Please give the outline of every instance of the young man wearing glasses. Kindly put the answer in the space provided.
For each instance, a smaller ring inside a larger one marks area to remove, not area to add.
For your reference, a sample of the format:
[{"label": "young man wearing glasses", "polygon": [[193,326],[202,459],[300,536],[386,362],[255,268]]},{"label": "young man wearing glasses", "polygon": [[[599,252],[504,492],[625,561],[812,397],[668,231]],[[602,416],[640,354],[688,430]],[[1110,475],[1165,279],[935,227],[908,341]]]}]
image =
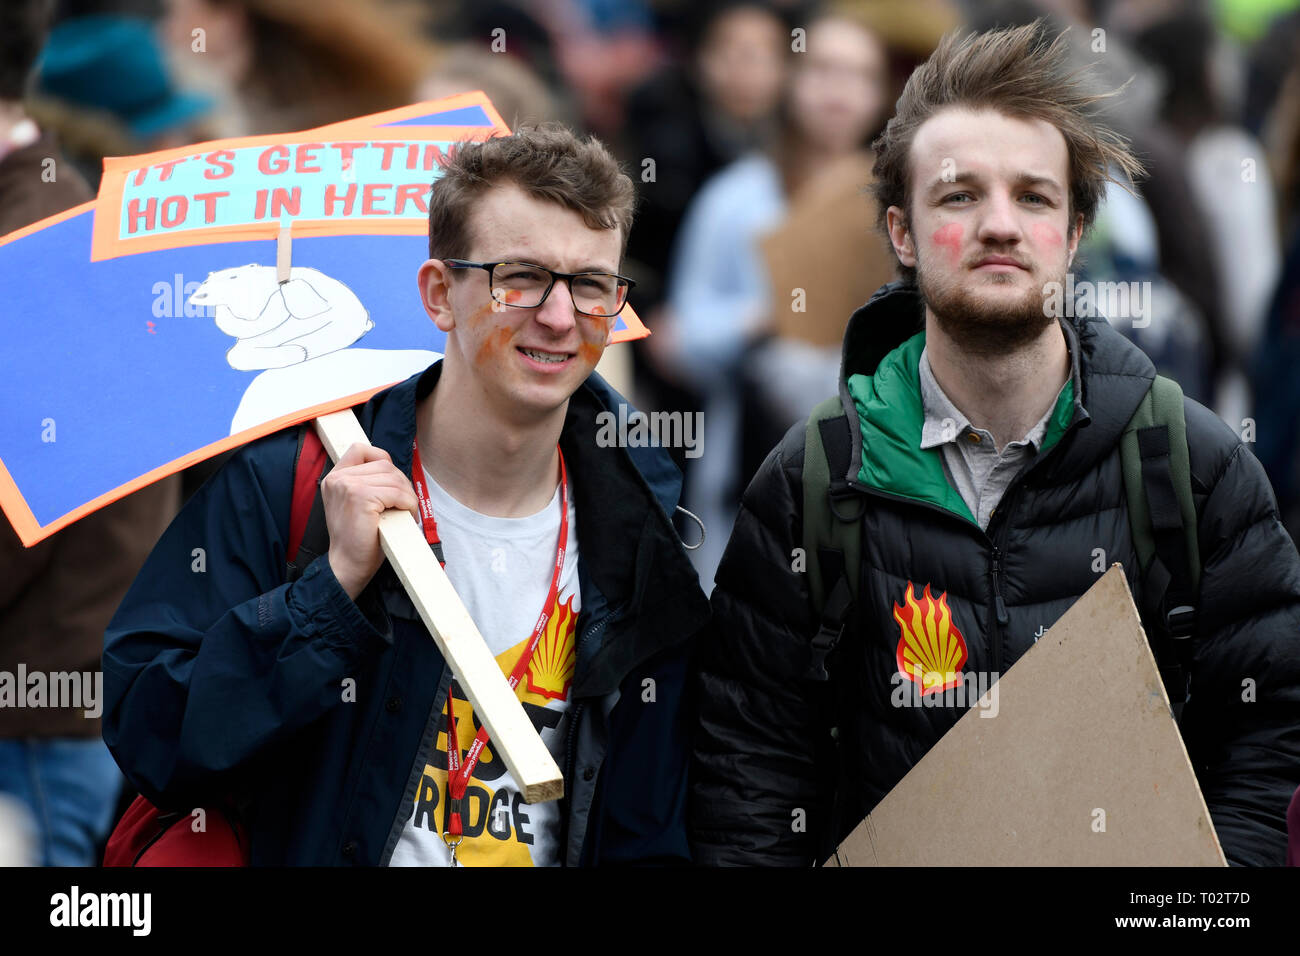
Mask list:
[{"label": "young man wearing glasses", "polygon": [[[631,223],[633,186],[603,146],[552,125],[461,147],[451,155],[430,199],[430,257],[417,272],[422,305],[447,338],[444,359],[357,409],[372,446],[353,445],[320,483],[329,550],[287,583],[284,566],[297,435],[292,429],[248,445],[188,504],[150,559],[106,635],[106,740],[129,778],[154,803],[185,808],[235,790],[246,796],[253,864],[426,865],[576,865],[689,861],[683,819],[688,744],[681,701],[689,639],[706,623],[709,607],[669,519],[680,493],[680,475],[663,448],[600,448],[595,417],[624,400],[593,373],[632,283],[617,273]],[[412,511],[505,675],[518,675],[517,695],[564,774],[566,796],[558,803],[526,805],[489,739],[474,761],[477,718],[379,549],[377,518],[389,507]],[[188,573],[189,551],[199,540],[207,547],[207,581]]]}]

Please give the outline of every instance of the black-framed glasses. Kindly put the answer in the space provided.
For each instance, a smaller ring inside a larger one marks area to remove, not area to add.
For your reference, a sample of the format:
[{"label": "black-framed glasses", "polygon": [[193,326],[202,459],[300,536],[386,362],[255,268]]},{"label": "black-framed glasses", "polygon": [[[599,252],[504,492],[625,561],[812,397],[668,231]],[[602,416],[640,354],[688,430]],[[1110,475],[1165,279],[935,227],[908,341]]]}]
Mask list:
[{"label": "black-framed glasses", "polygon": [[555,271],[532,263],[518,261],[476,262],[459,259],[443,259],[450,266],[458,269],[473,268],[486,270],[489,274],[490,290],[494,300],[503,305],[516,308],[536,308],[544,303],[558,279],[566,279],[576,310],[581,314],[598,317],[610,317],[618,315],[626,304],[630,288],[635,285],[635,281],[625,276],[601,272],[567,273]]}]

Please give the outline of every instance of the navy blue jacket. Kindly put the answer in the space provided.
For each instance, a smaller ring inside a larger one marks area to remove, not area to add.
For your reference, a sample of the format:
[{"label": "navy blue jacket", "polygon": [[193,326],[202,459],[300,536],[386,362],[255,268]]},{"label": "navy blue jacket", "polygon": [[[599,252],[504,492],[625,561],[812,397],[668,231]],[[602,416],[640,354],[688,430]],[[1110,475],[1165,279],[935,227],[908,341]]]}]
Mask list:
[{"label": "navy blue jacket", "polygon": [[[290,428],[246,445],[186,504],[149,558],[106,631],[104,739],[130,783],[158,806],[186,810],[234,793],[247,803],[253,864],[387,865],[408,816],[445,707],[451,673],[387,562],[354,604],[321,557],[310,564],[298,580],[286,584],[286,550],[297,431]],[[581,600],[564,776],[565,865],[690,862],[684,817],[689,753],[685,677],[692,638],[707,623],[709,606],[670,519],[680,493],[681,473],[662,448],[598,448],[597,414],[625,400],[594,374],[571,398],[561,438],[576,508]],[[417,402],[432,390],[442,369],[439,362],[356,409],[364,431],[409,476]],[[355,679],[355,702],[343,699],[346,678]]]}]

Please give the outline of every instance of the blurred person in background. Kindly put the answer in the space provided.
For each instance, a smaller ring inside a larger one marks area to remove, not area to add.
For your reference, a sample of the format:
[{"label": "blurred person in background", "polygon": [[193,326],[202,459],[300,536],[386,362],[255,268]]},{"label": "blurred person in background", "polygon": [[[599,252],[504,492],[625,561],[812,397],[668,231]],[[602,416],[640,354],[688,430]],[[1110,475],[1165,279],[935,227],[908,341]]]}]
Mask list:
[{"label": "blurred person in background", "polygon": [[832,167],[862,149],[888,112],[887,57],[883,43],[864,21],[833,8],[807,21],[805,49],[790,53],[790,74],[780,112],[780,133],[773,147],[741,158],[711,179],[691,203],[674,247],[668,301],[650,348],[703,395],[704,453],[697,463],[687,504],[700,515],[706,530],[705,542],[693,555],[706,591],[712,587],[713,573],[729,536],[744,475],[740,474],[742,406],[741,365],[748,348],[769,331],[774,302],[758,240],[782,221],[790,199]]},{"label": "blurred person in background", "polygon": [[1284,44],[1285,53],[1279,53],[1277,58],[1286,60],[1287,65],[1275,88],[1260,90],[1259,99],[1249,105],[1261,114],[1259,134],[1267,146],[1270,167],[1277,189],[1279,235],[1290,238],[1300,223],[1300,11],[1284,18],[1278,30],[1270,32],[1267,45],[1271,46],[1274,41]]},{"label": "blurred person in background", "polygon": [[1283,521],[1294,540],[1300,541],[1300,377],[1294,373],[1300,362],[1300,28],[1300,21],[1293,17],[1287,20],[1291,67],[1278,85],[1276,100],[1261,110],[1270,145],[1271,163],[1279,178],[1279,222],[1286,241],[1286,250],[1277,285],[1272,297],[1265,329],[1252,364],[1255,391],[1256,453],[1268,472],[1276,492]]},{"label": "blurred person in background", "polygon": [[570,126],[577,126],[581,109],[578,99],[566,84],[557,45],[558,40],[545,13],[548,6],[523,0],[465,0],[416,0],[426,12],[425,32],[430,41],[449,48],[462,48],[484,54],[484,59],[507,61],[521,66],[538,79],[549,91],[554,111],[553,118]]},{"label": "blurred person in background", "polygon": [[[790,28],[770,5],[759,0],[708,0],[700,5],[687,35],[684,62],[668,66],[630,94],[621,142],[622,156],[632,165],[639,188],[638,229],[630,240],[628,269],[638,282],[638,291],[649,306],[660,303],[671,247],[690,200],[707,178],[732,161],[770,141],[791,41]],[[652,174],[646,169],[645,160],[653,160]]]},{"label": "blurred person in background", "polygon": [[[52,688],[55,675],[99,675],[104,629],[156,540],[178,510],[180,480],[173,475],[92,514],[26,550],[6,520],[0,520],[0,667],[11,692],[29,701],[33,677]],[[36,862],[46,865],[95,866],[122,786],[122,776],[101,738],[100,698],[81,707],[22,706],[0,693],[0,788],[27,809]],[[0,7],[0,236],[93,198],[88,186],[59,151],[53,137],[25,114],[23,95],[47,31],[49,4],[40,0],[10,0]],[[27,687],[16,684],[19,673],[27,674]],[[90,687],[103,686],[92,677]]]},{"label": "blurred person in background", "polygon": [[25,805],[4,793],[0,793],[0,867],[32,866],[37,864],[37,857],[32,838],[32,825],[30,815]]},{"label": "blurred person in background", "polygon": [[218,100],[218,137],[279,133],[337,122],[413,103],[416,85],[433,61],[433,50],[423,38],[418,9],[411,4],[362,0],[167,0],[162,28],[171,60],[183,85],[210,94]]},{"label": "blurred person in background", "polygon": [[[1293,81],[1297,62],[1297,41],[1300,36],[1300,0],[1292,0],[1295,8],[1288,12],[1279,14],[1263,35],[1250,45],[1247,57],[1244,98],[1241,111],[1241,121],[1251,134],[1264,138],[1268,135],[1267,128],[1275,107],[1288,81]],[[1274,168],[1275,177],[1280,172]]]},{"label": "blurred person in background", "polygon": [[557,61],[565,83],[575,93],[583,126],[605,139],[617,135],[624,119],[624,105],[629,92],[662,64],[664,57],[661,40],[656,33],[653,13],[646,0],[549,0],[537,8],[553,39]]},{"label": "blurred person in background", "polygon": [[537,73],[523,59],[496,55],[488,52],[486,46],[467,41],[459,41],[443,49],[434,68],[417,85],[415,96],[418,101],[433,100],[473,90],[483,90],[511,130],[519,125],[559,121],[562,114],[560,102]]},{"label": "blurred person in background", "polygon": [[139,154],[208,139],[212,131],[204,123],[215,102],[209,97],[177,89],[169,76],[152,23],[143,18],[106,13],[74,17],[55,24],[38,61],[32,113],[42,124],[56,130],[71,159],[94,188],[98,187],[104,157]]},{"label": "blurred person in background", "polygon": [[[636,307],[653,334],[658,331],[658,307],[662,304],[670,253],[687,205],[706,179],[742,154],[766,144],[770,138],[790,43],[790,27],[773,5],[762,0],[702,0],[677,17],[682,34],[680,55],[629,93],[619,150],[638,188],[638,227],[630,239],[625,270],[638,281]],[[699,411],[699,396],[669,366],[654,360],[654,335],[633,345],[640,405],[690,414]],[[687,495],[694,479],[693,469],[684,468]]]},{"label": "blurred person in background", "polygon": [[1164,72],[1167,83],[1161,112],[1184,150],[1184,167],[1196,204],[1208,222],[1208,247],[1215,260],[1219,281],[1219,307],[1224,335],[1221,378],[1216,390],[1215,409],[1238,432],[1251,409],[1250,388],[1243,371],[1247,360],[1259,345],[1281,265],[1274,188],[1263,144],[1236,121],[1221,49],[1223,38],[1216,36],[1212,20],[1193,7],[1186,7],[1173,15],[1144,27],[1135,37],[1136,48]]}]

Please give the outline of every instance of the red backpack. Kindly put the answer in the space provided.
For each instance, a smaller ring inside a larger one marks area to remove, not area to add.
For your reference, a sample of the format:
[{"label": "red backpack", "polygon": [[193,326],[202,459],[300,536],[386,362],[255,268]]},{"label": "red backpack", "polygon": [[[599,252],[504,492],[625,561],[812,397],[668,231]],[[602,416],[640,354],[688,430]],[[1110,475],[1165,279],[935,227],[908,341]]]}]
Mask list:
[{"label": "red backpack", "polygon": [[[192,811],[163,811],[138,794],[113,830],[105,848],[104,867],[159,866],[234,867],[250,865],[250,840],[239,806],[229,800],[205,806],[197,818]],[[330,460],[311,424],[300,426],[296,457],[287,552],[287,581],[298,578],[307,565],[326,549],[320,545],[328,540],[318,494],[319,483]],[[204,820],[203,829],[195,830],[194,821]],[[303,546],[306,537],[311,547]]]},{"label": "red backpack", "polygon": [[232,867],[250,865],[250,850],[247,829],[234,810],[223,805],[202,807],[204,830],[194,830],[195,814],[183,811],[162,811],[138,794],[116,826],[106,845],[103,866],[110,867],[153,866]]}]

